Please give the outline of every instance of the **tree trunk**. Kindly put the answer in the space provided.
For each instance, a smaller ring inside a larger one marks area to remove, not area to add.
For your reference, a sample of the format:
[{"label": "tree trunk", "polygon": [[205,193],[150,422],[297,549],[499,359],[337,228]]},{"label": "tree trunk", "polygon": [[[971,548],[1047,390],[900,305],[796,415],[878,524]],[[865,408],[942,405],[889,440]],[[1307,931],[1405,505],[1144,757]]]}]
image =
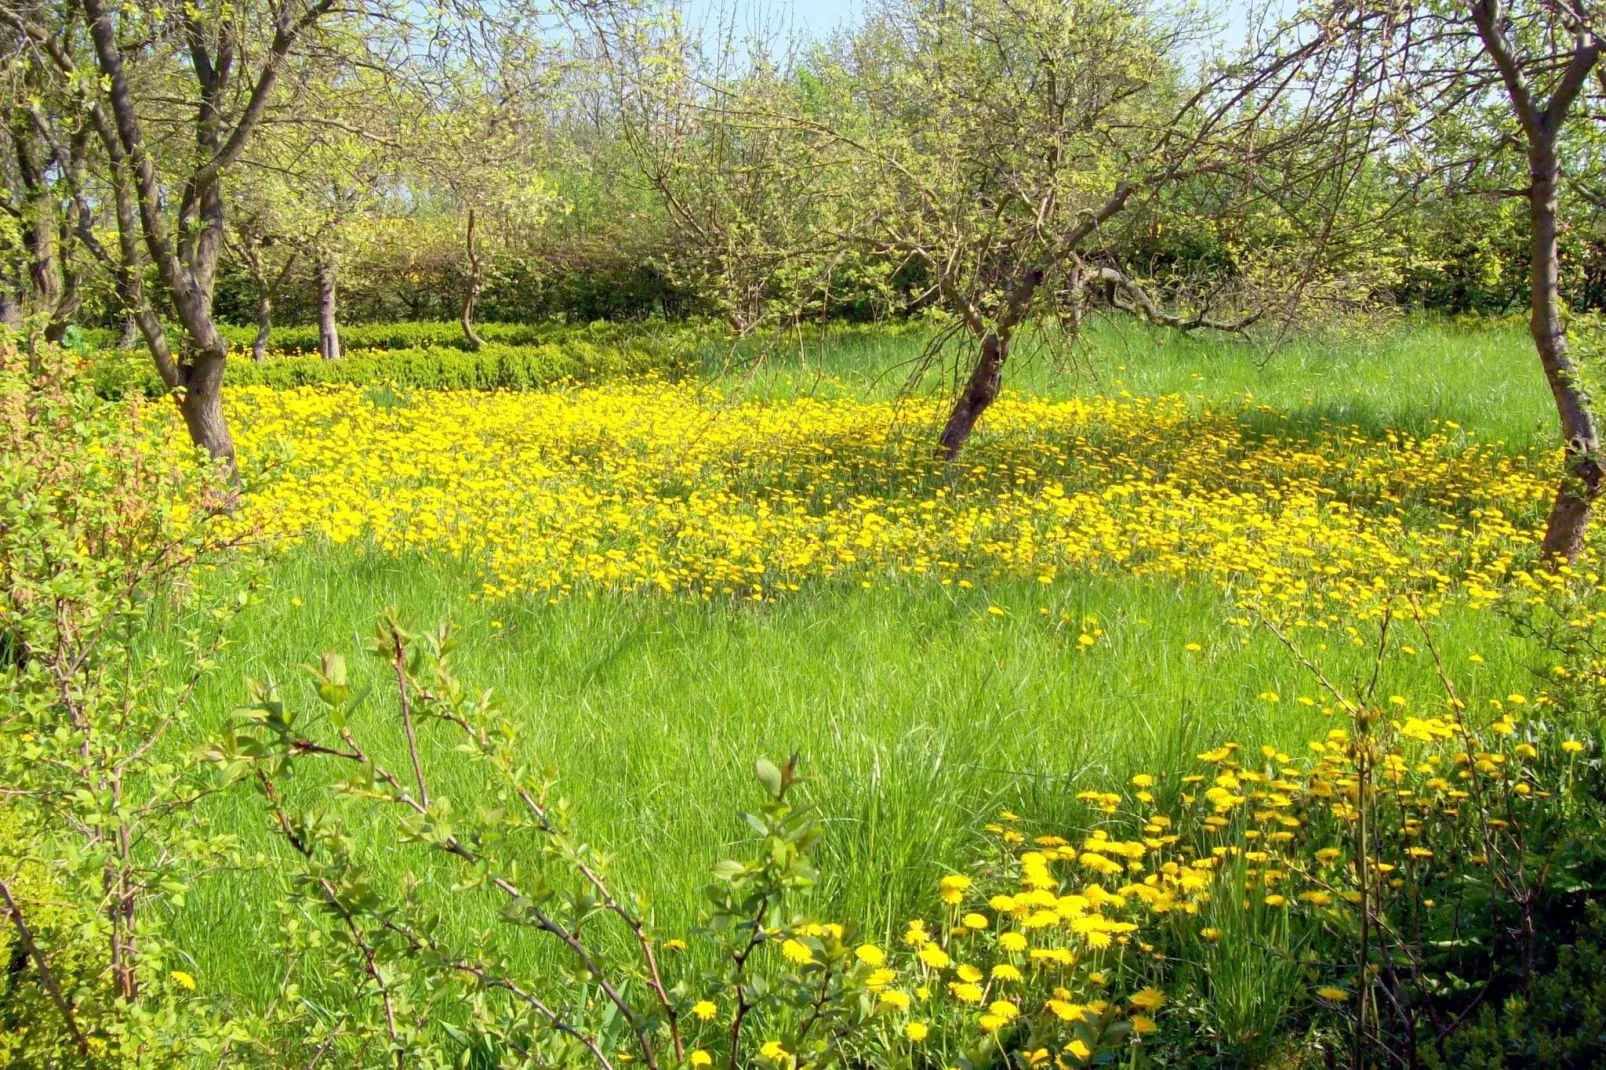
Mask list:
[{"label": "tree trunk", "polygon": [[319,350],[321,358],[329,362],[340,358],[340,346],[336,316],[336,298],[337,266],[333,255],[326,255],[319,258],[315,271],[318,293]]},{"label": "tree trunk", "polygon": [[263,286],[259,292],[257,311],[258,330],[252,344],[252,357],[255,362],[264,362],[271,333],[272,319],[272,297],[267,287]]},{"label": "tree trunk", "polygon": [[1001,384],[1002,369],[1007,357],[1008,343],[995,333],[988,333],[983,339],[980,357],[963,391],[955,403],[939,440],[937,455],[948,462],[954,460],[961,451],[983,413],[997,397]]},{"label": "tree trunk", "polygon": [[20,330],[23,320],[22,307],[20,297],[4,284],[4,280],[0,280],[0,325],[15,330]]},{"label": "tree trunk", "polygon": [[118,349],[132,349],[139,344],[141,339],[139,327],[136,317],[131,311],[125,311],[123,315],[121,333],[116,345]]},{"label": "tree trunk", "polygon": [[1557,406],[1566,447],[1565,471],[1546,525],[1541,553],[1548,559],[1574,560],[1582,548],[1594,501],[1600,496],[1603,484],[1599,434],[1589,397],[1585,391],[1577,365],[1568,350],[1559,292],[1559,261],[1557,233],[1559,165],[1553,132],[1550,138],[1529,143],[1531,182],[1529,193],[1531,244],[1530,282],[1531,294],[1530,331]]},{"label": "tree trunk", "polygon": [[234,448],[221,403],[221,392],[226,364],[227,347],[225,342],[219,351],[198,353],[192,362],[182,367],[184,375],[184,391],[178,404],[193,442],[206,449],[213,458],[226,461],[232,471],[235,464]]},{"label": "tree trunk", "polygon": [[467,286],[461,314],[461,325],[471,350],[479,351],[484,343],[475,330],[474,321],[475,306],[482,287],[481,267],[475,240],[475,211],[470,209],[467,216],[466,245],[468,268]]}]

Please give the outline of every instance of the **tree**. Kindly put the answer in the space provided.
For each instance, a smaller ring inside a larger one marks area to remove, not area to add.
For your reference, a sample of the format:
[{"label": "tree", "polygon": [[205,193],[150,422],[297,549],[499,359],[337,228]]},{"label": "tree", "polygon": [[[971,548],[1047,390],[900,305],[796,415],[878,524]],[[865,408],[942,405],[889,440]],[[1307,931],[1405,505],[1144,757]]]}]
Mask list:
[{"label": "tree", "polygon": [[1399,3],[1369,7],[1335,46],[1350,73],[1317,88],[1326,95],[1360,93],[1384,103],[1391,118],[1372,132],[1376,155],[1393,163],[1403,187],[1439,198],[1519,199],[1526,209],[1527,291],[1531,340],[1555,402],[1566,452],[1565,470],[1547,521],[1541,549],[1545,558],[1571,560],[1580,552],[1593,506],[1606,484],[1598,423],[1567,334],[1560,247],[1563,195],[1570,189],[1589,199],[1597,189],[1602,165],[1594,122],[1606,92],[1598,19],[1590,8],[1570,0],[1554,3],[1523,0],[1470,0],[1452,5]]},{"label": "tree", "polygon": [[[211,315],[212,293],[225,234],[224,178],[251,142],[273,97],[279,77],[295,52],[336,11],[334,0],[298,0],[285,4],[253,2],[177,7],[125,5],[114,12],[101,0],[25,4],[0,13],[0,19],[19,33],[43,67],[47,60],[74,109],[63,118],[83,116],[102,145],[116,202],[124,299],[137,301],[140,326],[160,376],[175,393],[192,442],[232,466],[234,450],[220,397],[229,346]],[[161,283],[163,304],[169,306],[185,335],[176,358],[161,319],[133,291],[147,257]],[[147,122],[168,107],[181,117],[194,140],[192,152],[167,155],[147,135]]]}]

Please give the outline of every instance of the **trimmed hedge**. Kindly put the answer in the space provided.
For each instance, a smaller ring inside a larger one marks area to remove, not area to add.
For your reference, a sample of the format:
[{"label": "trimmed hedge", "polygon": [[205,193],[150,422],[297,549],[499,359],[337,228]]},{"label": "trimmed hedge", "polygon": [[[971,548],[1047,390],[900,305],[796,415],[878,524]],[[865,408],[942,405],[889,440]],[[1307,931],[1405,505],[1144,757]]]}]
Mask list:
[{"label": "trimmed hedge", "polygon": [[[437,347],[359,350],[337,361],[325,361],[315,356],[274,357],[260,363],[238,357],[230,360],[225,379],[229,385],[263,385],[278,388],[323,384],[393,384],[401,387],[431,389],[535,389],[565,382],[581,382],[654,373],[674,377],[698,365],[698,335],[689,333],[618,346],[603,346],[581,339],[523,347],[489,342],[477,353]],[[167,391],[144,352],[108,352],[94,365],[95,388],[103,396],[113,398],[133,395],[160,396]]]},{"label": "trimmed hedge", "polygon": [[[420,389],[537,389],[558,384],[657,374],[671,378],[710,367],[721,367],[732,358],[777,343],[789,352],[797,335],[792,332],[762,333],[735,343],[724,326],[711,322],[651,325],[603,322],[580,326],[556,324],[485,324],[486,345],[477,353],[466,349],[457,323],[417,322],[363,325],[342,329],[343,357],[327,362],[316,356],[317,329],[296,327],[274,331],[268,360],[252,362],[248,348],[255,331],[242,327],[223,327],[224,336],[241,347],[231,356],[225,377],[228,385],[262,385],[278,388],[323,384],[393,385]],[[112,349],[111,331],[84,331],[84,349],[95,351],[93,377],[97,391],[108,399],[138,394],[157,397],[167,392],[143,347],[126,351]],[[875,339],[930,330],[925,321],[911,320],[872,327],[834,328],[824,332],[838,344],[853,338]],[[821,329],[808,326],[803,336],[818,337]]]}]

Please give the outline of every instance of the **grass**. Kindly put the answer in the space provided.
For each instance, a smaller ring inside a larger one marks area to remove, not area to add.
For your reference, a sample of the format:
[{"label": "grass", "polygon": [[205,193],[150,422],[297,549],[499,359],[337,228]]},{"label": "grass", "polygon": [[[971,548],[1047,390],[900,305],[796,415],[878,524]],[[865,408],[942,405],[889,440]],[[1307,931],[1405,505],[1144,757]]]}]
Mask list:
[{"label": "grass", "polygon": [[[1141,396],[1184,395],[1205,406],[1268,405],[1312,426],[1322,421],[1355,424],[1375,435],[1392,428],[1423,434],[1438,420],[1452,420],[1518,449],[1555,440],[1555,411],[1523,323],[1458,325],[1442,319],[1411,319],[1368,333],[1301,337],[1260,345],[1211,334],[1184,335],[1101,319],[1090,320],[1081,339],[1068,348],[1031,335],[1017,342],[1005,375],[1005,388],[1051,397],[1128,393]],[[858,395],[890,396],[903,388],[925,344],[925,336],[847,332],[841,341],[790,348],[776,344],[762,354],[744,350],[720,379],[728,389],[750,389],[777,396],[844,389]],[[914,385],[917,390],[948,390],[950,373],[935,368]],[[712,370],[725,364],[712,353],[704,359]]]},{"label": "grass", "polygon": [[[1108,786],[1225,740],[1296,748],[1334,723],[1296,699],[1321,693],[1269,633],[1228,623],[1238,613],[1228,592],[1088,575],[1054,583],[1000,581],[965,590],[891,578],[868,589],[826,585],[775,605],[699,604],[645,596],[477,602],[473,563],[389,557],[358,546],[305,545],[270,563],[268,593],[239,620],[234,654],[203,691],[204,736],[244,697],[244,677],[276,678],[296,703],[314,701],[298,666],[329,648],[344,651],[383,695],[383,679],[355,654],[381,611],[392,604],[419,625],[451,617],[463,626],[458,672],[471,683],[493,687],[524,728],[530,760],[555,766],[586,837],[616,854],[623,885],[651,894],[668,929],[691,925],[709,865],[735,851],[745,831],[736,814],[753,800],[752,760],[797,752],[829,831],[813,905],[823,916],[854,919],[891,935],[1002,807],[1052,828],[1079,813],[1076,791]],[[1295,345],[1272,360],[1233,343],[1094,328],[1074,376],[1041,359],[1023,362],[1010,385],[1040,392],[1187,393],[1211,404],[1237,404],[1247,395],[1301,417],[1420,429],[1448,418],[1519,447],[1545,434],[1544,387],[1516,329],[1470,333],[1445,325],[1413,324],[1369,343]],[[274,927],[271,892],[247,876],[223,874],[197,887],[186,912],[200,976],[219,978],[218,988],[267,996],[276,980],[263,937]],[[1454,609],[1439,625],[1438,640],[1475,704],[1532,686],[1532,652],[1484,615]],[[919,340],[859,336],[825,362],[839,389],[892,391],[888,368],[918,352]],[[782,395],[827,388],[816,354],[775,354],[747,376],[722,385]],[[1384,692],[1426,701],[1438,692],[1425,657],[1397,654],[1385,670]],[[258,850],[279,850],[253,801],[233,796],[211,815]],[[475,897],[448,894],[449,872],[426,871],[450,932],[467,939],[484,916]],[[452,755],[430,743],[435,793],[474,806],[480,785]],[[1369,668],[1371,653],[1336,631],[1314,654],[1335,678],[1349,682]],[[394,881],[417,862],[408,852],[374,851],[380,878]],[[365,709],[370,728],[395,721],[391,706],[377,699]],[[322,798],[318,780],[305,777],[296,787],[304,802]],[[517,962],[541,955],[532,942],[504,948]],[[1084,627],[1103,630],[1089,650],[1076,643]]]}]

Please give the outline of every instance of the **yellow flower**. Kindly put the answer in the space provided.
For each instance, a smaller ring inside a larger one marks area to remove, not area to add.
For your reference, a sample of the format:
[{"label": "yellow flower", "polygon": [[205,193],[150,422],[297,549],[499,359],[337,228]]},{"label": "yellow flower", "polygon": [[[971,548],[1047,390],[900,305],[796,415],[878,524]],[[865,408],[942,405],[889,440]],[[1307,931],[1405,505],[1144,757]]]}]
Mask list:
[{"label": "yellow flower", "polygon": [[711,1066],[713,1061],[711,1056],[706,1050],[698,1049],[691,1052],[688,1059],[690,1067],[697,1068],[705,1068]]},{"label": "yellow flower", "polygon": [[980,1016],[978,1020],[978,1025],[983,1032],[990,1033],[994,1032],[1005,1024],[1005,1020],[995,1015],[989,1013],[985,1013]]},{"label": "yellow flower", "polygon": [[880,967],[873,970],[866,980],[866,988],[873,992],[885,988],[896,980],[897,971],[890,968]]},{"label": "yellow flower", "polygon": [[1348,999],[1349,995],[1345,990],[1330,986],[1324,986],[1316,989],[1316,994],[1319,998],[1331,1002],[1341,1002]]},{"label": "yellow flower", "polygon": [[911,1021],[906,1024],[904,1032],[910,1041],[917,1043],[923,1042],[929,1034],[929,1028],[927,1024],[919,1021]]},{"label": "yellow flower", "polygon": [[796,939],[788,939],[782,945],[781,951],[784,957],[790,962],[801,965],[813,962],[813,953],[809,947]]},{"label": "yellow flower", "polygon": [[776,1040],[769,1040],[762,1045],[760,1051],[761,1056],[769,1060],[778,1062],[786,1058],[787,1053],[780,1041]]},{"label": "yellow flower", "polygon": [[881,967],[885,961],[885,952],[876,945],[865,943],[856,948],[855,953],[858,960],[872,967]]},{"label": "yellow flower", "polygon": [[1154,777],[1148,774],[1137,774],[1131,778],[1131,783],[1135,786],[1141,788],[1149,788],[1153,786],[1155,782]]},{"label": "yellow flower", "polygon": [[951,957],[935,944],[928,944],[919,951],[919,958],[927,966],[933,969],[939,970],[947,968],[951,963]]},{"label": "yellow flower", "polygon": [[960,981],[969,982],[976,982],[981,980],[984,976],[983,972],[978,968],[971,964],[962,964],[956,968],[956,975]]},{"label": "yellow flower", "polygon": [[954,997],[962,1002],[971,1003],[980,1003],[983,997],[983,990],[980,985],[970,982],[960,982],[958,983],[950,983],[949,988]]},{"label": "yellow flower", "polygon": [[910,1005],[911,1000],[907,993],[894,989],[889,989],[880,993],[879,1002],[898,1010],[906,1010]]},{"label": "yellow flower", "polygon": [[1166,1000],[1166,996],[1161,990],[1151,987],[1146,987],[1129,997],[1129,1002],[1134,1006],[1146,1011],[1153,1012],[1163,1006]]},{"label": "yellow flower", "polygon": [[1134,1033],[1141,1036],[1154,1032],[1158,1028],[1152,1018],[1144,1015],[1134,1015],[1129,1019]]},{"label": "yellow flower", "polygon": [[989,1012],[1007,1022],[1019,1016],[1019,1009],[1014,1003],[1003,1000],[997,1000],[989,1005]]},{"label": "yellow flower", "polygon": [[1581,752],[1584,748],[1583,742],[1573,739],[1569,739],[1561,744],[1563,751],[1570,754],[1576,754]]},{"label": "yellow flower", "polygon": [[983,930],[989,927],[989,920],[982,914],[972,912],[964,915],[961,920],[964,927],[973,930]]},{"label": "yellow flower", "polygon": [[677,952],[686,951],[687,945],[684,940],[678,939],[671,939],[666,942],[664,946],[666,950]]},{"label": "yellow flower", "polygon": [[180,970],[170,971],[170,978],[176,985],[188,991],[194,991],[196,988],[196,982],[194,978],[190,973]]},{"label": "yellow flower", "polygon": [[942,878],[939,884],[942,902],[951,905],[955,905],[963,901],[963,894],[971,885],[971,879],[961,874],[952,874]]},{"label": "yellow flower", "polygon": [[1065,1046],[1063,1050],[1079,1061],[1085,1062],[1092,1056],[1092,1050],[1082,1039],[1074,1039]]},{"label": "yellow flower", "polygon": [[1005,611],[1001,608],[995,605],[989,605],[987,612],[992,615],[1001,617],[1005,615]]},{"label": "yellow flower", "polygon": [[1200,937],[1208,942],[1214,943],[1220,938],[1221,932],[1218,928],[1208,927],[1199,930]]},{"label": "yellow flower", "polygon": [[1023,979],[1019,969],[1010,963],[999,963],[992,967],[991,974],[992,980],[1003,982],[1019,982]]},{"label": "yellow flower", "polygon": [[1003,950],[1017,953],[1025,950],[1027,946],[1027,938],[1021,933],[1012,931],[1001,934],[997,942]]},{"label": "yellow flower", "polygon": [[692,1014],[704,1022],[711,1020],[717,1013],[717,1007],[715,1003],[706,999],[695,1002],[691,1010]]}]

